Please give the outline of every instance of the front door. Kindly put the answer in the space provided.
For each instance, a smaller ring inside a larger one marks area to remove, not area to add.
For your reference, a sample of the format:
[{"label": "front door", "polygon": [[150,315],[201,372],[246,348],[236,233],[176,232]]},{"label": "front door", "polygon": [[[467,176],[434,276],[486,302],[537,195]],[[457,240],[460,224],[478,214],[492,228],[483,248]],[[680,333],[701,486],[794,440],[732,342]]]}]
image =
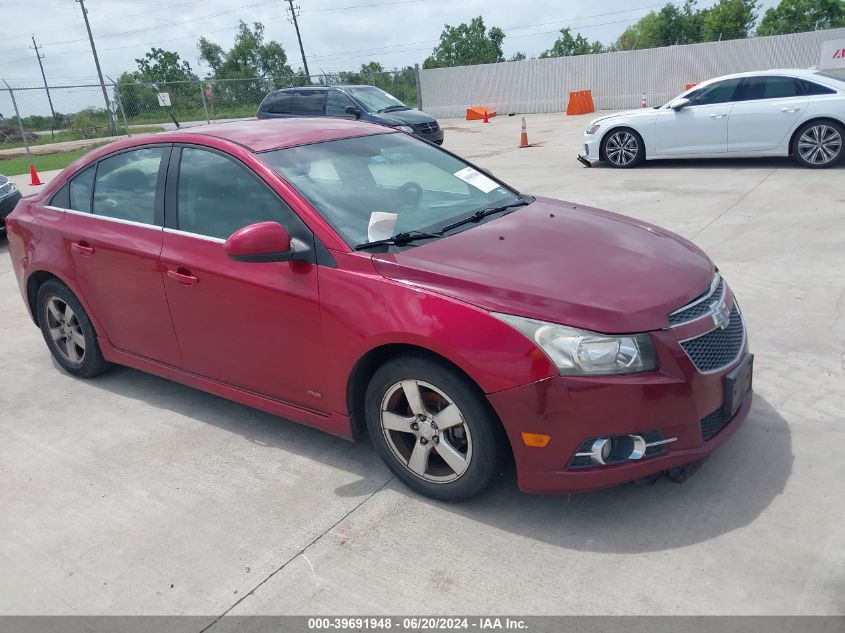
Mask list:
[{"label": "front door", "polygon": [[63,236],[76,272],[76,278],[82,295],[105,332],[99,332],[116,348],[171,365],[179,365],[180,356],[163,286],[159,259],[163,237],[162,227],[164,174],[171,145],[135,149],[108,156],[70,180],[67,200],[63,203],[69,208],[61,222]]},{"label": "front door", "polygon": [[165,287],[186,370],[234,386],[283,401],[318,410],[323,389],[319,359],[321,355],[321,328],[316,264],[305,262],[247,263],[228,259],[221,244],[237,229],[261,221],[275,221],[285,226],[291,236],[313,241],[312,235],[298,217],[262,180],[243,164],[216,151],[186,146],[173,155],[179,162],[178,183],[168,179],[168,189],[175,186],[178,194],[171,197],[176,208],[167,207],[169,226],[171,214],[177,219],[174,228],[165,229],[162,254]]},{"label": "front door", "polygon": [[690,101],[689,105],[677,111],[668,108],[660,109],[655,122],[655,154],[659,156],[676,156],[726,153],[728,144],[728,122],[734,103],[734,98],[741,79],[733,79],[714,83],[703,87],[687,96]]}]

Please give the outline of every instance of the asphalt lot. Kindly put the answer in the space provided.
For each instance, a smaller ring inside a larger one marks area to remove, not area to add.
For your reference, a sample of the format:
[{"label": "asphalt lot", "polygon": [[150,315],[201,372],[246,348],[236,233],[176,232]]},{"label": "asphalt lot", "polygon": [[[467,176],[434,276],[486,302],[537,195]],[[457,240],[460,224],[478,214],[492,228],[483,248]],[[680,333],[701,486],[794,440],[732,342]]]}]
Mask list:
[{"label": "asphalt lot", "polygon": [[845,416],[845,166],[825,171],[805,170],[786,160],[651,163],[631,171],[583,167],[574,160],[587,117],[527,115],[530,149],[517,149],[521,118],[496,117],[490,123],[446,121],[446,147],[474,160],[522,190],[611,209],[667,227],[693,240],[711,255],[736,292],[745,313],[755,360],[755,403],[746,425],[687,483],[621,487],[580,496],[540,497],[521,494],[509,474],[482,498],[451,506],[419,497],[394,480],[367,443],[353,444],[155,377],[120,368],[89,382],[59,372],[26,312],[11,271],[5,240],[0,241],[0,330],[8,342],[0,348],[0,535],[0,614],[192,614],[214,616],[222,614],[845,614]]}]

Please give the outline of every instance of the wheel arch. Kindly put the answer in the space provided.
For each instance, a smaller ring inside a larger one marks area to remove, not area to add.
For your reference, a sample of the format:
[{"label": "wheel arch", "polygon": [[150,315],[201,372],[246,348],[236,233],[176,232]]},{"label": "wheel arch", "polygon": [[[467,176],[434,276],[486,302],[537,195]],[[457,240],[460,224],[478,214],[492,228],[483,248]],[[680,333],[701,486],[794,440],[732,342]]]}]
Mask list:
[{"label": "wheel arch", "polygon": [[648,160],[648,151],[644,135],[645,134],[629,123],[624,123],[620,122],[612,127],[605,131],[601,138],[599,145],[599,158],[602,162],[607,160],[605,149],[605,141],[610,134],[621,130],[627,130],[637,135],[641,142],[643,156],[642,160]]},{"label": "wheel arch", "polygon": [[40,326],[38,318],[36,301],[39,289],[48,281],[54,279],[70,288],[66,281],[62,279],[57,275],[47,270],[38,270],[31,273],[26,280],[26,298],[31,318],[36,326]]},{"label": "wheel arch", "polygon": [[845,121],[837,119],[836,117],[827,115],[816,115],[800,123],[791,134],[787,148],[788,156],[793,156],[795,143],[799,133],[807,124],[827,122],[836,124],[845,129]]},{"label": "wheel arch", "polygon": [[374,372],[380,367],[394,358],[411,355],[428,359],[446,365],[467,379],[486,405],[492,418],[499,427],[503,437],[507,438],[507,447],[512,457],[513,452],[508,435],[498,415],[476,380],[457,364],[443,355],[416,344],[400,343],[387,343],[375,347],[364,353],[354,365],[347,381],[346,398],[353,438],[358,439],[366,434],[366,427],[364,407],[367,387]]}]

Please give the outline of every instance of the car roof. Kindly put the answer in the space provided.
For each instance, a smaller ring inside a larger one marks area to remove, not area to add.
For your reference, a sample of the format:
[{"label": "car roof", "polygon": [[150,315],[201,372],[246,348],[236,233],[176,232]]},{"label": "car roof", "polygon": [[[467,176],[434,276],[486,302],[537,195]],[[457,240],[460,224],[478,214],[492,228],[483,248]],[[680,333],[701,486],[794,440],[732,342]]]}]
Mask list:
[{"label": "car roof", "polygon": [[242,146],[254,152],[259,152],[333,140],[396,132],[392,128],[376,124],[339,118],[323,117],[316,118],[295,117],[291,118],[269,119],[258,120],[254,119],[186,128],[163,133],[156,135],[156,141],[168,142],[167,136],[195,135],[227,140]]},{"label": "car roof", "polygon": [[276,89],[270,92],[277,92],[299,90],[305,89],[310,90],[316,89],[317,90],[339,89],[356,88],[372,88],[382,90],[376,86],[365,84],[338,84],[336,85],[314,85],[295,87],[285,87]]},{"label": "car roof", "polygon": [[701,82],[701,85],[723,80],[739,78],[761,76],[787,76],[811,79],[818,81],[824,78],[818,78],[818,69],[787,69],[775,69],[743,72],[730,74],[717,77]]}]

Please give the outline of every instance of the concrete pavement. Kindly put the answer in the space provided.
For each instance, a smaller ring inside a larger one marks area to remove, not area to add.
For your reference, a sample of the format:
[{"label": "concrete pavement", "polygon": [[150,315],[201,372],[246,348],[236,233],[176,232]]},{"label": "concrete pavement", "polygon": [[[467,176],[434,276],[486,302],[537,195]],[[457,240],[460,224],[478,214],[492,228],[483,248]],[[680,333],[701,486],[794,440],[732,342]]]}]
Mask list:
[{"label": "concrete pavement", "polygon": [[90,382],[73,379],[53,366],[39,331],[29,321],[0,241],[0,329],[9,342],[0,348],[0,478],[0,614],[458,614],[844,614],[845,605],[845,463],[838,451],[845,442],[845,284],[842,255],[845,229],[845,167],[819,171],[803,169],[787,160],[652,163],[636,170],[586,169],[574,160],[587,117],[527,115],[530,149],[517,149],[521,117],[496,117],[488,124],[444,120],[447,148],[469,157],[522,190],[611,209],[667,227],[693,240],[710,254],[737,294],[747,320],[755,363],[755,403],[746,425],[685,485],[626,486],[568,498],[521,495],[509,473],[487,495],[464,504],[441,504],[415,495],[394,480],[367,444],[352,444],[167,381],[120,367]]}]

